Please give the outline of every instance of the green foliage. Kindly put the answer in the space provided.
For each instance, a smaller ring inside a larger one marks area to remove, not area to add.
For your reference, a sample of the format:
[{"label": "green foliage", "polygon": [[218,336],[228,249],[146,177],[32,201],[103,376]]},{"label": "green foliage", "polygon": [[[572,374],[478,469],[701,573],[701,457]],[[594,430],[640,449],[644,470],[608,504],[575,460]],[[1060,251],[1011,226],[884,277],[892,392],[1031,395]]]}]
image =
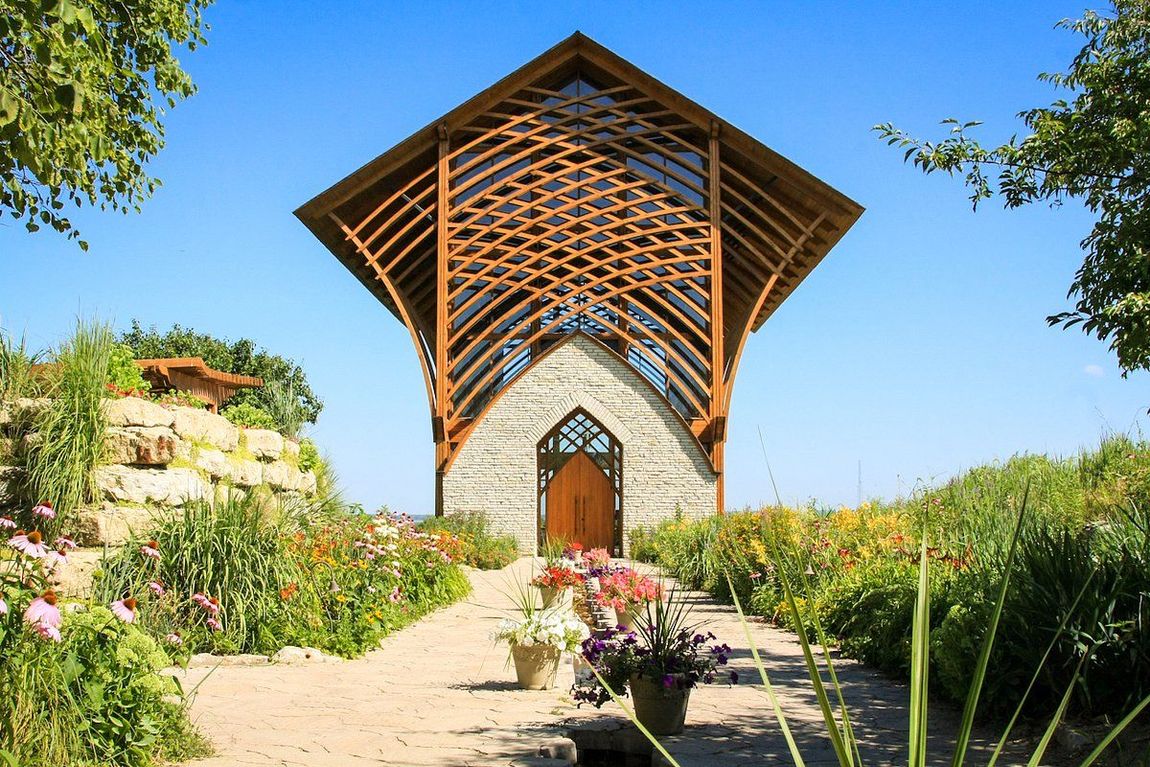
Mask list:
[{"label": "green foliage", "polygon": [[135,627],[120,622],[106,607],[95,607],[86,612],[65,612],[61,644],[46,642],[21,625],[16,611],[0,619],[11,624],[4,662],[0,668],[0,749],[10,751],[23,767],[46,767],[63,764],[110,764],[141,767],[207,755],[209,747],[191,728],[176,679],[158,673],[171,662],[154,640]]},{"label": "green foliage", "polygon": [[234,342],[219,339],[176,325],[162,335],[154,326],[146,330],[134,319],[129,330],[119,340],[131,347],[136,358],[200,357],[212,368],[226,372],[263,378],[266,387],[259,389],[242,389],[229,400],[229,408],[246,403],[264,410],[276,419],[277,428],[292,436],[296,435],[303,423],[315,423],[324,405],[310,387],[303,369],[293,361],[258,348],[254,341],[244,338]]},{"label": "green foliage", "polygon": [[124,211],[135,209],[158,188],[159,181],[146,175],[145,165],[164,145],[162,119],[165,108],[194,93],[193,83],[181,67],[175,52],[185,45],[191,50],[203,43],[201,12],[208,0],[126,0],[114,3],[85,3],[68,0],[46,3],[36,0],[0,0],[0,45],[5,63],[0,68],[0,206],[34,233],[44,224],[75,239],[79,235],[62,211],[67,204],[87,204]]},{"label": "green foliage", "polygon": [[428,518],[419,525],[423,530],[449,533],[459,538],[462,542],[461,562],[480,569],[500,569],[512,563],[518,556],[518,546],[514,538],[508,535],[497,535],[491,532],[489,522],[483,514],[478,512],[473,512]]},{"label": "green foliage", "polygon": [[887,123],[874,128],[888,143],[906,149],[904,158],[926,172],[962,173],[974,204],[999,194],[1010,209],[1037,202],[1059,203],[1065,198],[1079,198],[1098,220],[1081,245],[1087,254],[1069,290],[1077,298],[1074,310],[1048,317],[1050,325],[1081,326],[1084,331],[1110,343],[1124,371],[1150,368],[1150,273],[1145,266],[1148,257],[1147,232],[1150,227],[1150,135],[1150,73],[1150,3],[1146,0],[1113,0],[1112,16],[1087,11],[1081,20],[1064,20],[1057,26],[1083,35],[1087,41],[1066,72],[1040,75],[1041,80],[1068,91],[1073,100],[1060,99],[1048,107],[1028,110],[1019,114],[1030,134],[987,149],[967,134],[978,122],[943,121],[952,128],[950,137],[936,143],[917,139]]},{"label": "green foliage", "polygon": [[25,495],[29,502],[49,500],[60,516],[65,516],[82,504],[95,498],[94,471],[103,456],[106,421],[101,405],[104,397],[113,343],[111,328],[103,323],[78,321],[73,336],[57,351],[45,391],[52,403],[36,417],[33,427],[38,436],[25,451],[26,480]]},{"label": "green foliage", "polygon": [[[932,543],[924,555],[929,567],[929,659],[935,696],[958,702],[966,700],[1008,561],[1012,555],[1014,575],[988,668],[979,713],[1003,716],[1016,706],[1036,665],[1044,665],[1027,705],[1028,713],[1042,713],[1065,699],[1069,710],[1083,716],[1123,714],[1150,692],[1150,634],[1142,628],[1150,621],[1150,517],[1146,512],[1150,445],[1117,435],[1072,460],[1027,456],[976,468],[939,487],[894,504],[828,511],[770,508],[694,521],[674,520],[638,535],[648,556],[681,581],[738,603],[795,630],[784,584],[805,584],[795,601],[811,622],[801,627],[812,633],[821,624],[846,654],[895,675],[910,678],[913,668],[913,624],[917,601],[922,530]],[[1028,512],[1013,556],[1010,551],[1023,498]]]},{"label": "green foliage", "polygon": [[[162,556],[159,561],[140,555],[141,541],[131,542],[104,562],[95,586],[95,600],[101,604],[132,595],[141,601],[139,623],[158,639],[174,631],[181,635],[185,652],[250,652],[270,654],[287,645],[309,646],[351,657],[373,647],[385,634],[467,594],[470,584],[446,552],[456,544],[452,540],[438,544],[416,535],[410,523],[361,514],[331,496],[311,502],[272,499],[253,493],[219,500],[213,507],[206,503],[191,504],[159,524],[150,534]],[[199,593],[219,601],[218,630],[209,623],[209,612],[190,598]],[[162,582],[166,593],[156,596],[147,586],[150,581]]]},{"label": "green foliage", "polygon": [[242,427],[266,429],[274,429],[278,426],[271,415],[261,408],[250,403],[244,402],[240,404],[224,408],[221,414],[232,423]]},{"label": "green foliage", "polygon": [[299,469],[304,472],[316,470],[320,465],[322,461],[315,443],[311,440],[306,438],[299,441],[299,456],[298,461]]},{"label": "green foliage", "polygon": [[150,383],[145,380],[141,368],[136,364],[131,348],[121,343],[114,343],[111,348],[109,359],[108,379],[107,383],[117,391],[127,394],[146,394],[150,389]]},{"label": "green foliage", "polygon": [[33,366],[40,361],[40,355],[28,352],[24,336],[17,342],[7,333],[0,328],[0,402],[8,402],[17,398],[38,396],[40,392],[40,378],[33,373]]}]

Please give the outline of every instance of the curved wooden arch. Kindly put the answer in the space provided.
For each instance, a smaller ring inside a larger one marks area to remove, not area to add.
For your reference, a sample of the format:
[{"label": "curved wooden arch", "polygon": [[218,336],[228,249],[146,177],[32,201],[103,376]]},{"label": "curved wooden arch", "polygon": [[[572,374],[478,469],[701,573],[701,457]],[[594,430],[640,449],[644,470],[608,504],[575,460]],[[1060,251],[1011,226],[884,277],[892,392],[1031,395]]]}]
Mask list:
[{"label": "curved wooden arch", "polygon": [[626,363],[673,409],[719,473],[732,385],[748,334],[758,328],[858,218],[861,207],[714,115],[578,33],[307,203],[296,214],[407,325],[424,369],[440,472],[446,471],[476,424],[512,382],[573,333],[585,333]]}]

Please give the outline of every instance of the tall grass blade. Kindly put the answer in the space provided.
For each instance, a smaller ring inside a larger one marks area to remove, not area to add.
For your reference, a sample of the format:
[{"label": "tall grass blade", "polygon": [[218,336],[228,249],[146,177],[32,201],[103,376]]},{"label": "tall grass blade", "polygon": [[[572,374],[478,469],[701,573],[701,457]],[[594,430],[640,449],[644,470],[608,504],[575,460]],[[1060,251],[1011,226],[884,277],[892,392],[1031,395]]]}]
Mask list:
[{"label": "tall grass blade", "polygon": [[1095,569],[1081,588],[1071,606],[1057,628],[1054,635],[1036,668],[1026,689],[995,748],[986,767],[994,767],[1004,748],[1014,727],[1050,656],[1070,621],[1097,571]]},{"label": "tall grass blade", "polygon": [[1038,767],[1053,736],[1067,709],[1080,675],[1083,666],[1091,654],[1087,651],[1080,660],[1057,709],[1031,757],[1028,762],[1028,767]]},{"label": "tall grass blade", "polygon": [[827,733],[840,764],[844,767],[853,767],[853,754],[844,741],[832,708],[806,632],[805,622],[799,609],[783,567],[779,567],[780,582],[783,587],[785,600],[791,613],[814,691],[827,728]]},{"label": "tall grass blade", "polygon": [[1102,739],[1081,764],[1080,767],[1090,767],[1112,743],[1126,728],[1131,722],[1135,720],[1150,703],[1149,695],[1138,704]]},{"label": "tall grass blade", "polygon": [[929,587],[928,552],[926,531],[924,526],[920,550],[918,590],[912,624],[912,653],[910,694],[909,751],[908,767],[926,767],[929,660]]},{"label": "tall grass blade", "polygon": [[1013,566],[1027,511],[1029,483],[1024,494],[1011,539],[991,620],[985,635],[967,697],[955,746],[952,767],[960,767],[965,760],[981,691],[983,687],[991,653],[1002,614],[1013,570]]},{"label": "tall grass blade", "polygon": [[752,655],[753,661],[758,671],[774,713],[791,755],[794,767],[805,767],[805,765],[762,661],[750,630],[750,627],[728,572],[726,576],[735,607]]}]

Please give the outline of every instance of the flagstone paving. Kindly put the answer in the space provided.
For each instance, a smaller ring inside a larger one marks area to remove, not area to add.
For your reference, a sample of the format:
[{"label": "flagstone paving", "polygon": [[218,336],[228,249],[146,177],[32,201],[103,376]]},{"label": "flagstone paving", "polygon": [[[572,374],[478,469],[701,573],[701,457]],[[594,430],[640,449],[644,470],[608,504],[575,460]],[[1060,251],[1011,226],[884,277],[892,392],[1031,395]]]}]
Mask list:
[{"label": "flagstone paving", "polygon": [[[604,721],[618,722],[620,711],[613,703],[601,710],[576,708],[567,693],[574,678],[569,659],[561,668],[557,687],[550,691],[518,691],[505,647],[494,647],[489,634],[511,604],[502,593],[531,576],[532,560],[523,559],[502,571],[469,573],[475,590],[469,600],[442,610],[387,638],[380,649],[358,660],[307,665],[226,666],[190,669],[182,675],[186,689],[197,688],[191,712],[195,723],[216,745],[217,755],[194,763],[194,767],[233,765],[289,766],[430,765],[487,766],[547,763],[533,761],[540,745],[576,727],[602,727]],[[742,676],[739,686],[704,685],[693,692],[685,734],[665,740],[668,749],[683,766],[789,763],[785,745],[753,665],[743,629],[731,607],[720,606],[700,594],[691,594],[695,616],[735,649],[732,667]],[[858,664],[845,661],[836,665],[867,765],[905,762],[907,690]],[[757,622],[750,627],[808,766],[836,763],[824,736],[821,716],[808,682],[800,648],[792,635]],[[953,733],[955,717],[950,711],[931,712],[934,733]],[[942,764],[946,742],[931,743]]]}]

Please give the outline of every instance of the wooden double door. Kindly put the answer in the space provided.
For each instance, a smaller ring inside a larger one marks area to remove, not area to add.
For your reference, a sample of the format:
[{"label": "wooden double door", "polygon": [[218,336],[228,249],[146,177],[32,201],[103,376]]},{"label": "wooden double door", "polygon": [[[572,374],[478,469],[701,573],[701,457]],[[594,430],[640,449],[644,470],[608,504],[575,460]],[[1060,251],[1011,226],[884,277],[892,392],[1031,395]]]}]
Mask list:
[{"label": "wooden double door", "polygon": [[615,491],[610,478],[585,451],[577,450],[555,474],[546,490],[546,533],[548,538],[580,543],[586,551],[593,548],[605,548],[610,552],[615,551]]}]

